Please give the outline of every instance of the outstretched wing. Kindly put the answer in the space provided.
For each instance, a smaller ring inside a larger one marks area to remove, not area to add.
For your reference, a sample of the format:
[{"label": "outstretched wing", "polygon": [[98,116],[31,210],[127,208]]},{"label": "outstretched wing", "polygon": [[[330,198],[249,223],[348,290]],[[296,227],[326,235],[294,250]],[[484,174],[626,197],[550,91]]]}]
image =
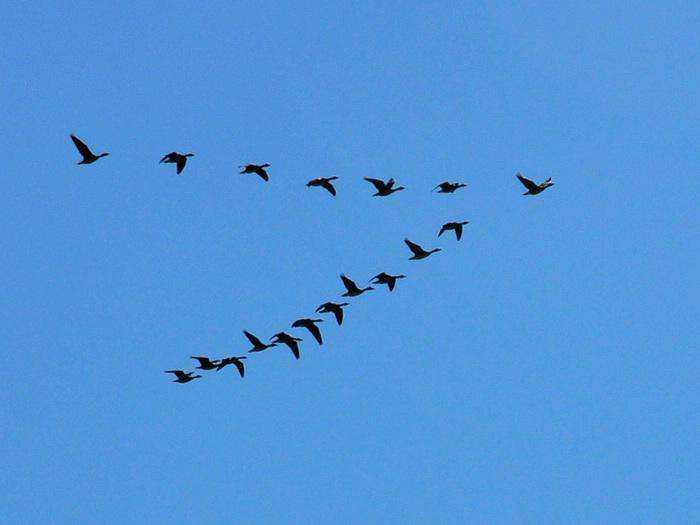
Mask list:
[{"label": "outstretched wing", "polygon": [[243,332],[244,334],[251,343],[253,346],[257,347],[261,346],[265,346],[256,336],[245,330]]},{"label": "outstretched wing", "polygon": [[259,176],[265,181],[269,181],[269,177],[268,174],[264,168],[258,166],[258,167],[255,168],[255,173]]},{"label": "outstretched wing", "polygon": [[232,362],[236,367],[241,377],[242,378],[243,378],[245,374],[245,370],[243,362],[239,359],[231,359]]},{"label": "outstretched wing", "polygon": [[327,180],[323,180],[320,184],[321,186],[334,196],[336,196],[336,191],[332,183]]},{"label": "outstretched wing", "polygon": [[438,237],[440,237],[448,228],[449,223],[447,223],[442,226],[438,234]]},{"label": "outstretched wing", "polygon": [[296,340],[290,339],[287,343],[287,344],[297,360],[298,359],[300,358],[300,354],[299,347]]},{"label": "outstretched wing", "polygon": [[420,246],[415,243],[414,243],[407,238],[405,238],[404,241],[408,248],[412,251],[414,255],[419,255],[423,253],[425,251]]},{"label": "outstretched wing", "polygon": [[460,240],[462,236],[463,230],[463,225],[458,223],[457,223],[454,228],[457,240]]},{"label": "outstretched wing", "polygon": [[520,181],[528,190],[533,191],[537,190],[538,189],[538,185],[533,182],[532,180],[528,179],[520,174],[521,173],[517,173],[516,176]]},{"label": "outstretched wing", "polygon": [[187,160],[186,156],[181,156],[177,158],[176,164],[177,170],[177,175],[181,173],[185,167]]},{"label": "outstretched wing", "polygon": [[178,379],[188,379],[190,374],[188,374],[181,370],[168,370],[164,372],[167,373],[172,373],[176,375]]},{"label": "outstretched wing", "polygon": [[322,336],[320,330],[315,324],[311,323],[310,323],[305,326],[321,346],[323,343]]},{"label": "outstretched wing", "polygon": [[88,158],[94,155],[86,144],[76,137],[75,135],[71,134],[70,136],[75,146],[79,152],[83,157]]},{"label": "outstretched wing", "polygon": [[363,179],[374,185],[378,192],[385,188],[385,184],[382,180],[371,178],[366,177]]},{"label": "outstretched wing", "polygon": [[341,274],[340,276],[342,280],[344,285],[349,292],[357,291],[359,290],[355,282],[345,276],[345,275]]},{"label": "outstretched wing", "polygon": [[335,317],[338,324],[338,325],[342,325],[343,319],[343,311],[342,307],[338,306],[332,309],[332,311]]}]

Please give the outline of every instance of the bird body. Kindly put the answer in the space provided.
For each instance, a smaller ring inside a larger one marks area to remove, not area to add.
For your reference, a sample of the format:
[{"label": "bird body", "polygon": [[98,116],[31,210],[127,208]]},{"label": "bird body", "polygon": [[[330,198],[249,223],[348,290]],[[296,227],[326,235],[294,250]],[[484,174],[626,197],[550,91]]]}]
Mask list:
[{"label": "bird body", "polygon": [[413,242],[406,238],[404,241],[414,255],[408,259],[411,260],[417,260],[424,259],[428,257],[432,254],[442,250],[441,248],[437,248],[427,251],[417,244]]},{"label": "bird body", "polygon": [[246,337],[251,343],[253,346],[253,348],[249,350],[249,353],[262,351],[272,347],[276,346],[276,343],[268,344],[262,343],[262,341],[254,335],[248,331],[244,330],[243,332]]},{"label": "bird body", "polygon": [[519,173],[517,173],[516,176],[527,190],[529,190],[522,195],[536,195],[540,193],[549,187],[555,185],[552,181],[551,177],[539,184],[523,176]]},{"label": "bird body", "polygon": [[286,345],[289,347],[296,359],[300,359],[300,354],[299,347],[297,342],[302,341],[302,339],[294,337],[284,332],[279,332],[273,336],[273,339],[277,339],[273,342],[277,343],[281,343]]},{"label": "bird body", "polygon": [[439,188],[438,193],[454,193],[457,189],[461,188],[466,187],[466,184],[461,183],[457,182],[453,183],[446,181],[441,183],[432,190],[433,191]]},{"label": "bird body", "polygon": [[336,196],[336,192],[335,188],[331,182],[339,178],[334,176],[332,177],[322,178],[318,178],[310,180],[306,185],[308,187],[322,187],[328,191],[331,195]]},{"label": "bird body", "polygon": [[79,139],[75,135],[71,134],[70,136],[76,148],[83,158],[78,164],[90,164],[98,160],[98,159],[109,155],[109,153],[105,152],[99,155],[95,155],[84,142]]},{"label": "bird body", "polygon": [[222,369],[226,366],[232,364],[236,367],[242,379],[245,374],[245,368],[242,361],[248,358],[244,356],[230,356],[232,357],[227,357],[221,360],[221,361],[216,368],[217,372]]},{"label": "bird body", "polygon": [[255,174],[262,178],[265,182],[269,180],[269,176],[265,168],[272,166],[267,163],[265,163],[261,165],[252,164],[248,164],[244,166],[238,166],[243,169],[239,174]]},{"label": "bird body", "polygon": [[343,274],[340,275],[342,281],[344,285],[347,290],[342,296],[347,297],[354,297],[358,296],[367,291],[375,289],[370,286],[363,288],[359,288],[354,281],[350,279]]},{"label": "bird body", "polygon": [[326,302],[318,307],[316,310],[317,313],[333,313],[336,319],[338,325],[342,325],[344,315],[343,308],[344,307],[349,305],[349,303],[340,303]]},{"label": "bird body", "polygon": [[160,163],[172,163],[176,164],[176,171],[179,175],[184,169],[187,162],[187,158],[195,155],[191,153],[181,154],[177,152],[172,152],[165,155],[160,161]]},{"label": "bird body", "polygon": [[452,230],[454,231],[456,236],[457,240],[460,240],[463,232],[463,225],[469,224],[469,221],[464,221],[462,222],[449,222],[444,224],[441,228],[438,234],[438,237],[442,235],[445,231]]},{"label": "bird body", "polygon": [[164,373],[170,373],[175,374],[176,378],[173,382],[183,383],[187,383],[197,378],[201,378],[201,375],[194,375],[193,376],[194,372],[185,372],[181,370],[169,370]]},{"label": "bird body", "polygon": [[395,180],[392,178],[385,182],[379,179],[365,177],[364,179],[374,185],[377,191],[373,196],[388,196],[395,192],[406,189],[403,186],[395,187],[394,188]]},{"label": "bird body", "polygon": [[319,345],[323,345],[322,335],[319,329],[315,324],[324,321],[321,319],[314,319],[302,318],[304,319],[299,319],[292,323],[292,328],[306,328],[312,335],[317,341]]},{"label": "bird body", "polygon": [[371,279],[374,284],[386,284],[391,292],[394,289],[397,279],[402,279],[406,277],[405,275],[392,275],[382,272]]}]

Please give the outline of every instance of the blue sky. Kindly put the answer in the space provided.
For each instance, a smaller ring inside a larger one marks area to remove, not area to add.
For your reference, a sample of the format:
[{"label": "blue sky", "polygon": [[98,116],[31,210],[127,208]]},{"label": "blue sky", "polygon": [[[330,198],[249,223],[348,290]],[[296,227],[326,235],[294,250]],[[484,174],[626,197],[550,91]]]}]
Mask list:
[{"label": "blue sky", "polygon": [[[153,3],[35,3],[7,8],[2,16],[2,193],[2,344],[6,357],[1,398],[0,510],[3,523],[290,523],[698,523],[699,509],[697,308],[698,280],[698,6],[687,2],[642,3],[562,2],[363,3],[349,6],[321,3],[183,3],[165,8]],[[326,344],[320,349],[303,330],[300,362],[277,348],[251,357],[244,381],[229,369],[187,385],[173,384],[162,370],[194,367],[188,355],[238,355],[248,348],[242,328],[267,338],[341,292],[340,271],[362,282],[381,271],[408,275],[391,295],[383,288],[351,301],[344,326],[322,323]],[[364,177],[395,178],[408,189],[387,199],[373,198]],[[109,157],[82,167],[68,136],[72,131]],[[538,197],[523,197],[516,170],[539,181],[552,176],[557,184]],[[404,237],[444,250],[425,261],[409,262]],[[157,160],[172,150],[195,152],[182,176]],[[238,164],[270,162],[270,183],[236,173]],[[312,177],[337,175],[338,197],[303,186]],[[436,232],[448,220],[470,220],[461,243]],[[469,188],[445,197],[429,191],[441,180],[465,180]]]}]

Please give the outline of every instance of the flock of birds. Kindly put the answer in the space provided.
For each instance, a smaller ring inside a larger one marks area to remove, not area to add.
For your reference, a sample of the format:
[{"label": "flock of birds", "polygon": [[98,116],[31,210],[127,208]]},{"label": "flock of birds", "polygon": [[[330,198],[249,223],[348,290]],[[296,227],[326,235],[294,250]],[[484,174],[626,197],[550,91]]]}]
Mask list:
[{"label": "flock of birds", "polygon": [[[281,345],[287,346],[296,359],[300,358],[299,342],[303,340],[283,331],[277,333],[272,336],[269,343],[265,343],[251,332],[244,330],[244,334],[252,346],[248,353],[260,352]],[[393,291],[399,279],[405,279],[405,275],[393,275],[381,272],[369,280],[369,286],[361,288],[351,279],[342,273],[340,277],[346,290],[341,297],[356,297],[375,288],[371,285],[386,285],[389,291]],[[246,356],[231,356],[218,359],[212,359],[206,356],[189,356],[200,364],[197,369],[205,371],[219,371],[229,365],[235,366],[242,379],[245,375],[245,364]],[[367,177],[363,179],[372,184],[376,190],[373,196],[384,197],[405,189],[403,186],[396,186],[393,177],[386,181]],[[291,324],[292,328],[306,329],[313,337],[319,345],[323,345],[323,338],[318,325],[324,319],[301,318]],[[71,139],[83,159],[77,164],[91,164],[110,153],[94,154],[86,144],[76,136],[71,134]],[[333,314],[338,325],[342,325],[344,313],[343,308],[350,304],[346,302],[325,302],[316,309],[316,313]],[[516,176],[527,190],[523,195],[537,195],[554,184],[550,178],[541,183],[536,183],[517,172]],[[176,164],[176,173],[181,174],[186,166],[188,158],[193,157],[192,153],[171,152],[163,156],[159,163]],[[426,249],[405,237],[404,241],[412,255],[408,260],[422,260],[441,250],[441,248]],[[241,165],[241,174],[255,174],[265,181],[269,180],[267,169],[270,163]],[[322,177],[310,180],[305,186],[324,188],[334,197],[337,193],[333,182],[339,177]],[[461,239],[464,227],[470,221],[460,221],[443,224],[437,237],[448,231],[454,231],[457,240]],[[176,383],[187,383],[202,376],[195,373],[177,369],[164,372],[174,374]],[[467,186],[463,183],[446,181],[439,184],[432,190],[441,193],[449,194]]]}]

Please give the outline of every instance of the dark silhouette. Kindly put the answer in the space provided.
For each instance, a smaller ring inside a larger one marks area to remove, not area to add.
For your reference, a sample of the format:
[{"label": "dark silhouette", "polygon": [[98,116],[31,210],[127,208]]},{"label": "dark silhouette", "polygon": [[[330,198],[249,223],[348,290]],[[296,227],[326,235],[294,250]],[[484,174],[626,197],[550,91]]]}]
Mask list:
[{"label": "dark silhouette", "polygon": [[195,155],[191,153],[181,154],[177,152],[172,152],[165,155],[160,161],[160,163],[176,163],[176,171],[179,175],[184,169],[187,162],[187,158]]},{"label": "dark silhouette", "polygon": [[357,286],[355,282],[350,279],[343,274],[339,275],[347,291],[346,293],[342,294],[342,296],[347,297],[353,297],[358,296],[367,291],[375,289],[370,286],[361,289]]},{"label": "dark silhouette", "polygon": [[72,133],[70,136],[75,146],[80,154],[84,158],[77,164],[90,164],[98,160],[99,158],[104,157],[109,155],[109,153],[105,152],[98,155],[93,154],[87,145],[74,135]]},{"label": "dark silhouette", "polygon": [[191,358],[199,361],[200,365],[196,368],[204,370],[211,370],[216,368],[219,364],[219,360],[211,361],[208,357],[200,356],[190,356]]},{"label": "dark silhouette", "polygon": [[276,346],[276,343],[269,344],[265,344],[253,334],[245,330],[243,332],[249,341],[253,344],[253,348],[249,352],[249,353],[262,351],[272,347]]},{"label": "dark silhouette", "polygon": [[306,328],[313,336],[317,341],[319,345],[323,345],[322,335],[319,329],[315,324],[324,321],[321,319],[315,319],[303,318],[297,320],[290,325],[294,328]]},{"label": "dark silhouette", "polygon": [[183,383],[187,383],[197,378],[201,378],[201,375],[194,375],[193,376],[194,372],[185,372],[181,370],[169,370],[164,373],[173,373],[177,378],[173,382]]},{"label": "dark silhouette", "polygon": [[466,184],[456,182],[452,183],[445,181],[436,186],[432,191],[439,188],[438,193],[454,193],[457,189],[461,188],[466,187]]},{"label": "dark silhouette", "polygon": [[336,196],[336,192],[335,188],[331,182],[339,178],[334,176],[335,177],[322,178],[318,178],[310,180],[306,185],[308,187],[322,187],[334,196]]},{"label": "dark silhouette", "polygon": [[318,307],[316,310],[317,313],[333,313],[336,319],[338,325],[342,325],[344,315],[343,314],[343,307],[347,306],[350,303],[340,303],[326,302]]},{"label": "dark silhouette", "polygon": [[248,164],[244,166],[238,166],[243,169],[239,174],[256,174],[261,177],[265,181],[269,181],[269,176],[265,168],[272,166],[267,163],[260,165],[252,164]]},{"label": "dark silhouette", "polygon": [[382,272],[371,279],[372,284],[387,284],[389,291],[393,291],[396,283],[397,279],[402,279],[406,277],[405,275],[392,275]]},{"label": "dark silhouette", "polygon": [[370,178],[365,177],[364,180],[368,181],[374,185],[377,191],[373,196],[388,196],[395,192],[405,189],[403,186],[401,186],[394,188],[395,181],[392,177],[386,182],[378,179]]},{"label": "dark silhouette", "polygon": [[441,228],[438,234],[438,237],[442,235],[445,231],[452,230],[454,231],[456,236],[457,240],[461,239],[463,231],[463,225],[469,224],[469,221],[464,221],[462,222],[449,222],[444,224]]},{"label": "dark silhouette", "polygon": [[523,176],[519,173],[517,173],[516,176],[525,187],[528,191],[522,195],[536,195],[540,193],[549,187],[555,185],[552,181],[551,177],[539,184],[538,184],[527,178]]},{"label": "dark silhouette", "polygon": [[290,349],[294,355],[296,359],[300,359],[300,354],[299,347],[297,342],[302,340],[302,339],[294,337],[284,332],[279,332],[273,336],[275,343],[281,343],[287,345]]},{"label": "dark silhouette", "polygon": [[245,374],[245,368],[242,361],[248,358],[244,356],[230,356],[232,357],[227,357],[221,360],[220,364],[216,367],[217,371],[221,370],[226,366],[232,364],[236,367],[242,379]]},{"label": "dark silhouette", "polygon": [[411,260],[418,260],[426,258],[432,254],[442,250],[441,248],[437,248],[427,251],[417,244],[412,242],[408,238],[404,239],[404,241],[414,255],[408,259]]}]

